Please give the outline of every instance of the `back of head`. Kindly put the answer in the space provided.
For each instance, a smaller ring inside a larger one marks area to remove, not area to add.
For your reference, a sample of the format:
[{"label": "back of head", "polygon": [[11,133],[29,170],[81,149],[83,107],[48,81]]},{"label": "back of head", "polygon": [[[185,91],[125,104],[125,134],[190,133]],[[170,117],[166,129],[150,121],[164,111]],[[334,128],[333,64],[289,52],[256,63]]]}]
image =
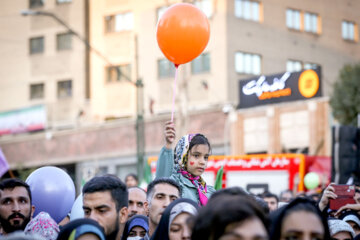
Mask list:
[{"label": "back of head", "polygon": [[13,178],[9,179],[4,179],[4,180],[0,182],[0,190],[10,189],[11,190],[15,188],[16,187],[23,187],[27,190],[30,200],[30,204],[32,201],[32,197],[30,187],[27,183],[19,179]]},{"label": "back of head", "polygon": [[179,184],[177,182],[170,178],[164,177],[160,178],[158,178],[149,183],[148,187],[147,188],[147,201],[150,203],[153,195],[155,186],[159,184],[167,184],[172,186],[178,189],[179,193],[179,196],[181,196],[181,188]]},{"label": "back of head", "polygon": [[80,236],[87,233],[91,233],[97,236],[100,240],[105,240],[105,237],[103,229],[95,220],[87,218],[80,218],[82,219],[78,219],[71,221],[65,225],[64,225],[59,234],[57,240],[66,240],[70,239],[71,236],[74,235],[74,239],[78,239],[76,238]]},{"label": "back of head", "polygon": [[219,190],[212,194],[209,200],[210,201],[212,201],[218,197],[229,196],[247,196],[249,195],[243,188],[236,186],[233,187],[225,188]]},{"label": "back of head", "polygon": [[262,211],[249,197],[233,195],[224,195],[222,198],[218,197],[208,202],[208,204],[200,210],[198,215],[195,221],[196,223],[194,227],[192,235],[192,239],[219,239],[225,232],[227,226],[233,223],[240,223],[255,218],[259,219],[267,230],[268,225],[268,221],[265,215]]},{"label": "back of head", "polygon": [[112,197],[116,204],[117,211],[118,211],[122,208],[128,206],[128,193],[126,185],[117,177],[113,175],[103,175],[105,176],[100,176],[92,178],[92,179],[85,184],[82,191],[83,195],[98,192],[103,192],[108,191],[110,192]]}]

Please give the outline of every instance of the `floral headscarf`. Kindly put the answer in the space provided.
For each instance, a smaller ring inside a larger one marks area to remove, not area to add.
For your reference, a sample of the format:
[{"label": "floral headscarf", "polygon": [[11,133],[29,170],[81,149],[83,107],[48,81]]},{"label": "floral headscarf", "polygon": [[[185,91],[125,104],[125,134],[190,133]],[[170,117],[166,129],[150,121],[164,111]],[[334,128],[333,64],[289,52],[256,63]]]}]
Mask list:
[{"label": "floral headscarf", "polygon": [[48,213],[44,212],[40,212],[39,214],[28,223],[24,231],[27,234],[37,234],[43,237],[44,239],[49,240],[56,240],[59,232],[60,231],[58,226],[56,222],[52,219]]},{"label": "floral headscarf", "polygon": [[175,156],[174,158],[175,170],[191,181],[193,185],[197,188],[199,196],[199,205],[202,206],[206,205],[208,199],[206,195],[207,191],[206,183],[201,176],[195,176],[188,172],[187,167],[188,156],[190,143],[193,138],[194,137],[199,134],[189,134],[184,136],[178,141],[178,142],[175,148]]}]

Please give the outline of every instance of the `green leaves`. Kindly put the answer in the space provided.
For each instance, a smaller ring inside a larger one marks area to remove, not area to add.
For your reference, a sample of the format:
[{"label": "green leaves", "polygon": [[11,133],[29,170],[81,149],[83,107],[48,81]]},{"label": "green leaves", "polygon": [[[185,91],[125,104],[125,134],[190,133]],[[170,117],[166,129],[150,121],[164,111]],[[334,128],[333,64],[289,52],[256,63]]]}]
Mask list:
[{"label": "green leaves", "polygon": [[350,125],[357,126],[357,116],[360,112],[360,63],[355,65],[345,65],[340,72],[338,81],[334,85],[333,93],[330,100],[330,105],[333,111],[334,116],[341,124],[346,125]]}]

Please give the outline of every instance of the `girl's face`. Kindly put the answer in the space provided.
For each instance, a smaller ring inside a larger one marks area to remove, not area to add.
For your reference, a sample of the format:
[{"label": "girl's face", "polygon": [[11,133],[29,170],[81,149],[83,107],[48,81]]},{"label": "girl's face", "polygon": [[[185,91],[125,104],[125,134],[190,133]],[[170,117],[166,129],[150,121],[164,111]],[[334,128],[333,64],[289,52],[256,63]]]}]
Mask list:
[{"label": "girl's face", "polygon": [[314,213],[309,212],[305,211],[296,211],[291,213],[283,219],[283,222],[281,232],[281,240],[324,240],[325,231],[321,221],[319,217]]},{"label": "girl's face", "polygon": [[207,164],[210,150],[208,145],[204,144],[197,144],[199,145],[194,145],[188,154],[187,169],[188,172],[195,176],[199,176],[205,171]]},{"label": "girl's face", "polygon": [[186,239],[190,240],[191,236],[191,230],[187,223],[187,219],[191,216],[189,213],[182,212],[184,213],[182,213],[175,217],[170,226],[169,233],[169,239],[172,240],[181,240]]}]

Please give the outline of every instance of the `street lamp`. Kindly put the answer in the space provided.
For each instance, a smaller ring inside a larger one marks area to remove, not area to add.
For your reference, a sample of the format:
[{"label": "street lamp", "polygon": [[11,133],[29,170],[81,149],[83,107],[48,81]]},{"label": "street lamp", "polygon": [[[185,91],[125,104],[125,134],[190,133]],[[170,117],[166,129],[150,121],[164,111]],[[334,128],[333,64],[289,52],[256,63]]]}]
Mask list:
[{"label": "street lamp", "polygon": [[[144,163],[145,149],[145,138],[144,140],[145,132],[144,118],[143,93],[143,83],[141,78],[138,78],[135,84],[127,75],[123,75],[126,79],[129,82],[136,87],[136,98],[137,102],[136,111],[137,114],[136,119],[136,134],[137,156],[137,170],[139,181],[140,183],[143,178]],[[88,50],[93,52],[103,59],[108,65],[115,67],[120,77],[121,72],[118,67],[114,66],[102,53],[93,47],[91,45],[88,40],[72,29],[72,28],[56,15],[54,13],[43,11],[36,11],[28,9],[20,12],[22,16],[47,16],[52,18],[67,29],[70,33],[74,35],[80,40],[84,43]],[[137,60],[137,38],[135,38],[136,44],[136,62]]]}]

